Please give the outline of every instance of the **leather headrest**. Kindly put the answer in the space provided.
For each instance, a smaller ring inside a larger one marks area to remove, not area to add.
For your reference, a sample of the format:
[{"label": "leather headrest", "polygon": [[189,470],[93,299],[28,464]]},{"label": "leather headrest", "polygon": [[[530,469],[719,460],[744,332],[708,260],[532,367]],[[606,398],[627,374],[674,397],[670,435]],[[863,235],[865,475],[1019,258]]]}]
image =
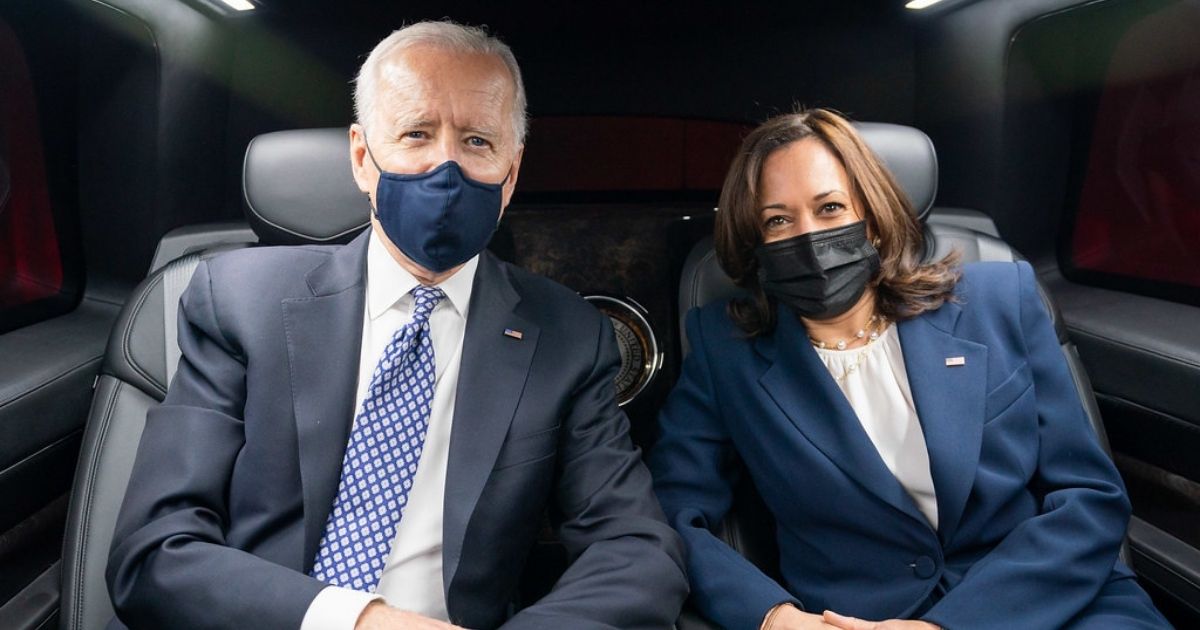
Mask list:
[{"label": "leather headrest", "polygon": [[243,191],[248,221],[262,243],[270,245],[345,243],[369,224],[369,201],[356,185],[351,172],[348,134],[346,128],[323,128],[281,131],[263,134],[254,138],[247,147],[243,171]]},{"label": "leather headrest", "polygon": [[932,141],[925,133],[912,127],[886,123],[859,122],[853,124],[868,146],[876,153],[896,179],[907,195],[919,220],[923,222],[931,210],[936,196],[938,179],[937,157]]}]

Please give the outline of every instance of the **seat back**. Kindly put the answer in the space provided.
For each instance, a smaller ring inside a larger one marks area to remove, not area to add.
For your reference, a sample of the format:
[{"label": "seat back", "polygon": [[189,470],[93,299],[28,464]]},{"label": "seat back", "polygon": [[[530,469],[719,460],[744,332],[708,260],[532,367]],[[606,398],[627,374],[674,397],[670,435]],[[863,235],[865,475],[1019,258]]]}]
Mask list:
[{"label": "seat back", "polygon": [[[918,219],[922,221],[926,243],[925,260],[936,260],[956,249],[964,262],[1017,260],[1020,256],[999,238],[948,222],[939,222],[933,211],[933,202],[936,191],[936,155],[929,139],[922,131],[909,127],[871,123],[856,123],[856,127],[865,141],[892,171],[912,202]],[[715,533],[770,576],[779,578],[774,519],[749,481],[743,481],[735,491],[734,505]],[[683,266],[679,295],[681,345],[685,354],[689,350],[683,318],[689,310],[714,301],[746,296],[746,292],[735,285],[719,266],[711,238],[704,238],[693,247]],[[1074,344],[1070,342],[1060,314],[1047,292],[1039,284],[1039,291],[1053,322],[1063,354],[1090,422],[1104,448],[1108,451],[1108,443],[1093,391]],[[1128,556],[1123,546],[1122,559]]]},{"label": "seat back", "polygon": [[[245,229],[221,224],[184,228],[165,236],[158,250],[179,256],[152,272],[130,295],[111,333],[86,426],[71,497],[63,553],[60,628],[74,630],[100,630],[114,616],[104,576],[115,523],[126,490],[148,410],[164,398],[178,353],[175,336],[167,334],[175,322],[168,320],[198,260],[207,259],[229,249],[250,246]],[[315,129],[268,133],[254,139],[248,147],[243,171],[246,217],[259,242],[266,244],[321,244],[347,242],[368,224],[368,202],[353,182],[349,168],[349,146],[345,129]]]},{"label": "seat back", "polygon": [[163,399],[167,386],[167,349],[164,343],[165,329],[164,311],[166,275],[189,267],[186,260],[174,261],[150,276],[137,287],[124,307],[110,336],[101,372],[97,379],[77,466],[68,515],[62,563],[60,627],[75,630],[103,628],[113,615],[104,576],[112,534],[139,443],[147,411]]}]

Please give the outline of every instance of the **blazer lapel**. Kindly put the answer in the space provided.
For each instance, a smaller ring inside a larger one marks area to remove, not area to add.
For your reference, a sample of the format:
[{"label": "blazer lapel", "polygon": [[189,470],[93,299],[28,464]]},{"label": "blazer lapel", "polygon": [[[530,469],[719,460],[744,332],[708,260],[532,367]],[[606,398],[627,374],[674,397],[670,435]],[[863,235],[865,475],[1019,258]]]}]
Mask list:
[{"label": "blazer lapel", "polygon": [[[473,287],[471,303],[466,326],[452,428],[445,489],[443,535],[443,574],[448,606],[452,606],[451,585],[460,562],[467,526],[489,477],[523,392],[539,337],[540,327],[514,312],[520,299],[506,270],[490,253],[484,252],[481,257]],[[520,340],[505,334],[506,329],[522,332]]]},{"label": "blazer lapel", "polygon": [[297,433],[304,512],[304,545],[302,563],[305,573],[310,570],[338,487],[344,453],[353,419],[360,356],[365,292],[365,261],[369,229],[333,254],[327,262],[310,272],[306,280],[313,295],[283,300],[282,304]]},{"label": "blazer lapel", "polygon": [[773,336],[758,338],[756,349],[772,363],[760,379],[760,384],[799,431],[831,461],[846,474],[872,493],[918,521],[926,522],[914,503],[884,463],[846,398],[812,347],[803,326],[788,309],[781,307],[777,313],[779,323]]},{"label": "blazer lapel", "polygon": [[980,453],[986,399],[987,347],[952,335],[961,307],[949,302],[936,311],[901,323],[898,327],[908,379],[928,450],[938,509],[938,533],[943,543],[948,542],[957,528],[974,480]]}]

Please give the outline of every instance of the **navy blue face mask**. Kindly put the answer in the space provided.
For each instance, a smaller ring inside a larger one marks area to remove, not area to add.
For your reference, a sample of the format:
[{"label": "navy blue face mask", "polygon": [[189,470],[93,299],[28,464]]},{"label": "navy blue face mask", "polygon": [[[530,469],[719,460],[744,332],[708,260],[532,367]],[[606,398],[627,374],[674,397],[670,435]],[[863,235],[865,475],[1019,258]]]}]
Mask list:
[{"label": "navy blue face mask", "polygon": [[408,175],[385,172],[376,161],[367,145],[367,152],[380,174],[376,192],[374,213],[390,241],[411,260],[429,271],[440,273],[466,262],[485,248],[498,225],[503,199],[503,186],[509,175],[499,184],[488,184],[469,179],[457,162],[448,161],[428,172]]}]

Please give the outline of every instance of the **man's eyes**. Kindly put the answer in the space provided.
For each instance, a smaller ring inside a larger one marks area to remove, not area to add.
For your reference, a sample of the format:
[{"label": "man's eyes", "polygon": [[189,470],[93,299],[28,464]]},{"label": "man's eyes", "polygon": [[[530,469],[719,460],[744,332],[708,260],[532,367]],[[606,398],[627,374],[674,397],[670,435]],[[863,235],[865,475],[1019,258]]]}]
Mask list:
[{"label": "man's eyes", "polygon": [[[428,132],[419,130],[406,131],[401,136],[402,141],[424,141],[432,138]],[[465,139],[465,142],[469,147],[477,149],[486,149],[493,146],[489,140],[479,136],[470,136]]]}]

